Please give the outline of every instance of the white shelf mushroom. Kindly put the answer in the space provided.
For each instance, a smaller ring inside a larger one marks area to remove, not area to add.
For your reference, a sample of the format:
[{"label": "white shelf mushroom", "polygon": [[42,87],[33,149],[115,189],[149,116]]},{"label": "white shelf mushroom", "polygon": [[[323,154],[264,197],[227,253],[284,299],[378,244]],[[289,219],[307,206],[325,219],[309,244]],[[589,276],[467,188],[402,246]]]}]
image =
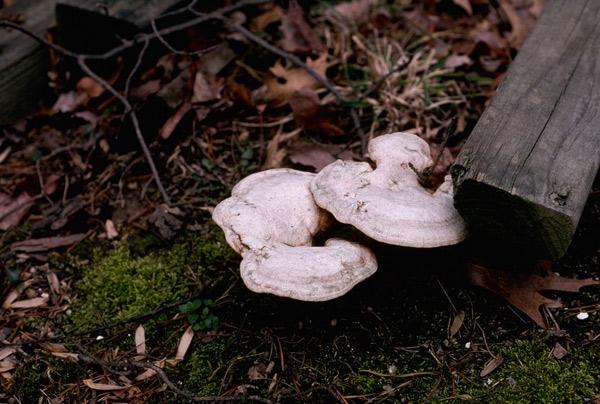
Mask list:
[{"label": "white shelf mushroom", "polygon": [[466,236],[465,224],[453,205],[452,184],[450,177],[446,177],[445,181],[433,194],[420,185],[418,178],[411,166],[420,171],[432,165],[428,144],[416,135],[405,133],[393,133],[374,138],[369,144],[369,155],[378,168],[372,169],[369,163],[337,161],[325,167],[315,178],[311,185],[311,190],[317,205],[330,212],[340,222],[352,225],[366,235],[380,242],[407,247],[428,248],[452,245],[461,242]]},{"label": "white shelf mushroom", "polygon": [[338,239],[329,239],[323,247],[312,247],[312,237],[327,226],[329,215],[315,204],[309,186],[315,175],[290,169],[273,169],[254,174],[244,179],[233,188],[231,197],[218,204],[213,213],[213,219],[224,231],[228,244],[243,257],[240,268],[241,278],[250,290],[260,293],[266,293],[308,301],[323,301],[338,297],[346,293],[358,283],[373,274],[378,267],[373,253],[367,248],[356,243]]}]

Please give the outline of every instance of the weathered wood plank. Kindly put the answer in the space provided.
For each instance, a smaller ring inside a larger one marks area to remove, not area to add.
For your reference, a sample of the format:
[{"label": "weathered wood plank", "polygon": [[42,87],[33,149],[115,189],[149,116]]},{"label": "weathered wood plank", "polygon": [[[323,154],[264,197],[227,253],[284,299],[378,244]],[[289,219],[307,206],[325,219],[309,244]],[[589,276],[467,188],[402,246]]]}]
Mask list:
[{"label": "weathered wood plank", "polygon": [[549,0],[539,21],[511,66],[505,79],[464,146],[452,170],[455,183],[455,205],[469,224],[473,235],[524,247],[533,253],[556,258],[563,255],[571,241],[600,163],[600,0]]},{"label": "weathered wood plank", "polygon": [[[0,125],[12,123],[34,109],[48,80],[46,75],[49,67],[48,51],[32,39],[16,31],[0,30]],[[102,11],[97,8],[98,2],[94,0],[19,0],[3,11],[8,14],[24,16],[24,26],[39,35],[44,35],[45,31],[55,23],[55,6],[58,2],[90,10]],[[181,0],[141,0],[123,1],[111,0],[102,2],[109,15],[134,24],[139,27],[146,27],[151,20]],[[103,32],[99,34],[109,35],[109,32]]]}]

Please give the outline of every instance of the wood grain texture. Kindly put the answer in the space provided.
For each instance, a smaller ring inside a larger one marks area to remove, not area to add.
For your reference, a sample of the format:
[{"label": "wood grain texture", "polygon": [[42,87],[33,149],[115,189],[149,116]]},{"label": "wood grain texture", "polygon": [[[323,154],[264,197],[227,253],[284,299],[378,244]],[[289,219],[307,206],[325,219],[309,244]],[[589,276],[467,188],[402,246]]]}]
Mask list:
[{"label": "wood grain texture", "polygon": [[455,205],[468,223],[474,236],[487,238],[525,247],[536,254],[556,258],[564,255],[573,236],[594,179],[600,165],[600,0],[549,0],[539,21],[511,66],[505,79],[464,146],[452,170],[455,186]]},{"label": "wood grain texture", "polygon": [[[47,73],[49,66],[49,60],[48,51],[34,40],[16,31],[0,30],[0,125],[13,123],[35,108],[42,90],[47,84]],[[18,0],[11,7],[2,10],[8,15],[21,15],[24,19],[24,26],[39,35],[43,36],[48,28],[55,24],[55,7],[57,3],[70,4],[81,8],[103,12],[104,9],[98,9],[98,3],[106,6],[105,10],[112,16],[133,23],[139,27],[146,27],[151,20],[178,2],[178,0],[135,0],[129,1],[107,0],[100,2],[93,0]]]}]

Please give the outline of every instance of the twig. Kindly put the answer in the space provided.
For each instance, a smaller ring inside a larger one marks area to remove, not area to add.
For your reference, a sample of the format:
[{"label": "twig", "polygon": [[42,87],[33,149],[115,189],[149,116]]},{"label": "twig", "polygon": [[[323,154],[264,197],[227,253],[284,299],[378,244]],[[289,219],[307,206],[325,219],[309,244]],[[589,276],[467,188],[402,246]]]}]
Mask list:
[{"label": "twig", "polygon": [[141,131],[138,118],[130,102],[104,79],[90,69],[86,62],[85,57],[80,56],[76,58],[78,63],[78,64],[84,72],[98,82],[125,106],[125,113],[129,113],[134,129],[136,136],[148,163],[155,181],[165,203],[170,206],[171,204],[171,200],[162,183],[157,169],[148,147]]},{"label": "twig", "polygon": [[81,353],[77,353],[77,357],[83,362],[89,364],[98,365],[116,374],[122,373],[113,369],[115,367],[126,367],[131,366],[143,369],[152,369],[171,390],[178,395],[185,397],[193,401],[200,402],[221,402],[244,401],[251,401],[269,404],[274,403],[270,400],[256,395],[242,396],[197,396],[188,391],[179,388],[169,379],[165,371],[158,366],[152,363],[142,362],[130,360],[124,361],[107,361],[95,358],[93,356]]},{"label": "twig", "polygon": [[146,39],[143,44],[143,46],[139,54],[135,64],[131,71],[126,80],[125,87],[123,94],[123,95],[126,99],[128,96],[129,91],[131,82],[140,65],[144,55],[149,45],[149,41],[150,40]]},{"label": "twig", "polygon": [[[329,80],[318,73],[299,58],[298,57],[272,45],[263,39],[259,37],[241,25],[230,20],[222,15],[214,14],[212,18],[222,21],[225,25],[238,32],[254,43],[275,54],[285,59],[304,70],[338,99],[339,102],[347,104],[351,101],[341,94]],[[355,128],[361,140],[361,146],[363,154],[366,152],[367,141],[367,137],[360,123],[360,119],[354,108],[350,107],[350,112]],[[194,14],[207,16],[210,14],[203,14],[194,10]]]},{"label": "twig", "polygon": [[[123,40],[122,44],[111,49],[103,53],[93,54],[78,54],[60,46],[52,43],[22,26],[11,21],[1,20],[0,27],[11,28],[20,31],[35,40],[53,49],[62,54],[75,58],[80,56],[90,60],[98,60],[109,59],[133,47],[146,40],[150,40],[157,39],[157,33],[151,33],[140,35],[131,40]],[[230,6],[224,7],[212,13],[204,14],[193,19],[159,30],[158,35],[164,36],[172,33],[181,31],[215,18],[215,15],[226,14],[246,6],[265,3],[271,0],[242,0],[237,3]]]}]

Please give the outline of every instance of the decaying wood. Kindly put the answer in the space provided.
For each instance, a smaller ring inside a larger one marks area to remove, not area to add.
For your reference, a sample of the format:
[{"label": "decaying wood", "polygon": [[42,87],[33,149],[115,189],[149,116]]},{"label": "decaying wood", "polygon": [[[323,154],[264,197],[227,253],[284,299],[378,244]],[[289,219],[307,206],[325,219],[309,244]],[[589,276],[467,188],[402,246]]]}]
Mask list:
[{"label": "decaying wood", "polygon": [[[37,42],[16,31],[3,31],[0,35],[0,124],[11,124],[35,108],[40,98],[40,94],[46,86],[48,81],[47,72],[49,68],[49,61],[48,50]],[[90,10],[108,14],[139,27],[146,27],[151,20],[178,2],[177,0],[166,0],[102,1],[102,8],[98,10],[98,2],[93,0],[67,0],[63,1],[51,0],[19,0],[2,12],[7,15],[17,15],[23,18],[23,25],[32,32],[43,36],[46,30],[55,24],[55,6],[60,3],[67,4]],[[98,35],[109,35],[109,30],[105,32],[99,32]]]},{"label": "decaying wood", "polygon": [[461,151],[453,170],[456,189],[455,204],[470,226],[472,235],[501,241],[524,247],[536,255],[557,258],[564,254],[571,241],[600,163],[600,0],[554,0],[547,3],[545,11],[508,72],[507,76]]}]

